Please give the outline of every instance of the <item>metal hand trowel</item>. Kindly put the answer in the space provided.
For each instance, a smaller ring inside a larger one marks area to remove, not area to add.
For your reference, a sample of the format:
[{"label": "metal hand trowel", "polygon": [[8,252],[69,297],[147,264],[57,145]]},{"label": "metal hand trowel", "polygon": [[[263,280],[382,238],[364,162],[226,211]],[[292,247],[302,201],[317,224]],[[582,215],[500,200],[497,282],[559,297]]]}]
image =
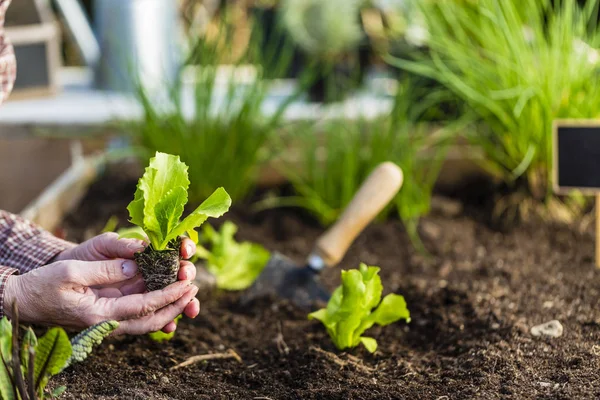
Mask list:
[{"label": "metal hand trowel", "polygon": [[367,178],[344,211],[338,221],[319,237],[305,264],[299,265],[285,256],[277,252],[273,252],[269,261],[256,281],[241,298],[242,304],[246,304],[258,298],[275,294],[291,301],[302,308],[310,308],[317,303],[323,303],[328,301],[330,297],[329,291],[321,285],[319,278],[320,272],[326,268],[334,267],[339,263],[354,240],[373,219],[377,216],[396,195],[402,185],[403,177],[401,169],[395,164],[391,162],[384,162],[377,167]]}]

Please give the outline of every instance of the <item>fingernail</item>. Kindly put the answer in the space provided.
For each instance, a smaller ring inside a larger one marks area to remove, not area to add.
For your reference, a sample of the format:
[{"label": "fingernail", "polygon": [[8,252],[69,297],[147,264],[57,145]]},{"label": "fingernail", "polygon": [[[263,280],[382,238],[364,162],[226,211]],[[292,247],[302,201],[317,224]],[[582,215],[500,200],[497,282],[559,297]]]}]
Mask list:
[{"label": "fingernail", "polygon": [[137,273],[137,265],[134,261],[130,260],[126,260],[122,265],[122,270],[124,275],[128,277],[132,277],[136,275]]},{"label": "fingernail", "polygon": [[193,249],[192,245],[188,244],[185,246],[186,254],[188,255],[192,255],[193,253]]},{"label": "fingernail", "polygon": [[145,250],[144,249],[144,245],[139,241],[135,241],[127,244],[127,247],[131,250],[136,252]]}]

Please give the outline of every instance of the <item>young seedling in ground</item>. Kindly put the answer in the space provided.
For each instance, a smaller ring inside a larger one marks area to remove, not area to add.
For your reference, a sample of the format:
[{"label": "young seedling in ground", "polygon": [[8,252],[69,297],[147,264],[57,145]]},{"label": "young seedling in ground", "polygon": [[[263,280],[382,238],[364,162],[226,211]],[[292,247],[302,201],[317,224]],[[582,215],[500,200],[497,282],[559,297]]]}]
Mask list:
[{"label": "young seedling in ground", "polygon": [[[50,378],[58,374],[74,363],[84,361],[92,351],[94,346],[99,344],[120,325],[117,321],[106,321],[87,329],[76,336],[70,341],[65,331],[61,328],[52,328],[38,340],[32,329],[28,327],[20,347],[18,339],[19,327],[17,306],[13,304],[13,315],[12,324],[5,316],[0,322],[0,397],[4,400],[35,400],[44,398],[44,391]],[[57,397],[66,390],[63,386],[58,388],[50,396]]]},{"label": "young seedling in ground", "polygon": [[177,276],[179,268],[181,235],[186,234],[197,243],[198,237],[195,228],[199,227],[209,217],[218,218],[228,211],[232,200],[223,188],[218,189],[186,218],[180,221],[188,198],[187,192],[190,182],[188,178],[188,167],[178,156],[157,152],[150,162],[139,182],[132,202],[127,206],[130,216],[130,222],[143,229],[145,236],[134,230],[124,233],[120,237],[138,238],[149,242],[144,251],[135,254],[135,259],[140,269],[148,291],[159,290],[177,281]]},{"label": "young seedling in ground", "polygon": [[216,277],[217,287],[226,290],[242,290],[251,286],[268,262],[270,255],[269,251],[259,244],[248,242],[238,242],[233,238],[238,228],[233,222],[226,221],[218,232],[208,224],[203,227],[203,233],[201,237],[201,242],[209,244],[210,250],[198,245],[197,248],[196,257],[206,260],[206,269]]},{"label": "young seedling in ground", "polygon": [[362,336],[364,332],[375,324],[384,326],[403,319],[410,323],[410,314],[403,296],[390,293],[381,300],[383,288],[379,274],[380,267],[366,266],[362,262],[358,270],[341,271],[342,283],[333,293],[327,307],[309,314],[309,319],[316,319],[322,322],[325,326],[329,335],[339,350],[355,347],[362,343],[371,354],[377,350],[377,341],[373,338]]}]

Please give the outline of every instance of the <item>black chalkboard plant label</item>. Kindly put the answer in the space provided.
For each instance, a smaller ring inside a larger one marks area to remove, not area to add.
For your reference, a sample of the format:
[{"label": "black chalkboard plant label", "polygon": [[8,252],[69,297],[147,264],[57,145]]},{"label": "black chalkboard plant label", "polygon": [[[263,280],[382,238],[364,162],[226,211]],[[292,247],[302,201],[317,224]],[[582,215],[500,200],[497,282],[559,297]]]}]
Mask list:
[{"label": "black chalkboard plant label", "polygon": [[558,119],[553,122],[552,140],[553,144],[553,154],[552,173],[554,193],[566,195],[574,191],[596,196],[596,265],[600,268],[600,119]]}]

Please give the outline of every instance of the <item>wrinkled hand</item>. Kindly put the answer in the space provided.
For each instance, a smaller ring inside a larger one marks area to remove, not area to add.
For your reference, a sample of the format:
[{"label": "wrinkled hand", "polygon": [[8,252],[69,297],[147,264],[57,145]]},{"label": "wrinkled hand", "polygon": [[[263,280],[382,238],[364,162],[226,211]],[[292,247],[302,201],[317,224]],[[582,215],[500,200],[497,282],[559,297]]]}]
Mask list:
[{"label": "wrinkled hand", "polygon": [[[16,301],[19,307],[21,319],[26,322],[42,323],[75,328],[83,328],[105,320],[113,319],[122,323],[116,333],[142,334],[159,330],[172,333],[176,328],[173,318],[182,313],[194,319],[199,313],[199,301],[195,298],[198,288],[192,284],[196,273],[195,265],[187,261],[182,261],[178,277],[180,281],[160,291],[145,293],[145,286],[136,264],[132,259],[135,252],[143,250],[144,245],[141,241],[130,239],[119,239],[116,233],[106,233],[93,238],[58,255],[53,263],[20,276],[12,276],[7,280],[4,309],[9,312],[12,302]],[[182,258],[190,258],[195,251],[195,245],[190,239],[183,239],[181,251]]]},{"label": "wrinkled hand", "polygon": [[[99,235],[61,253],[55,259],[55,261],[68,260],[95,261],[108,260],[118,258],[133,259],[135,252],[142,251],[145,245],[142,241],[128,238],[119,239],[119,235],[113,232],[109,232]],[[181,255],[183,259],[188,259],[194,255],[196,247],[193,241],[188,238],[182,238],[181,251]]]}]

